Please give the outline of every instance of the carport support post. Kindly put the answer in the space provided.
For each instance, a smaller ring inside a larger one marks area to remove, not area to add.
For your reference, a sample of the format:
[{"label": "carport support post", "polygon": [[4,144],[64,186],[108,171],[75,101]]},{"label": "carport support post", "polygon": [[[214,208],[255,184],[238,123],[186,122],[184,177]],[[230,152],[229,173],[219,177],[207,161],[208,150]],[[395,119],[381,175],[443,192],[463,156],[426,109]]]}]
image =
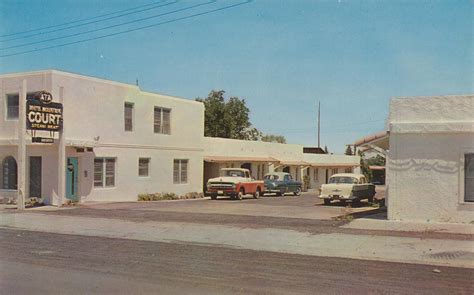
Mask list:
[{"label": "carport support post", "polygon": [[[58,202],[57,206],[59,207],[62,206],[65,199],[66,185],[66,149],[65,138],[64,134],[65,130],[64,123],[63,124],[62,131],[59,131],[58,138]],[[60,87],[59,92],[59,102],[63,104],[63,123],[64,121],[64,87]]]},{"label": "carport support post", "polygon": [[18,164],[17,195],[17,210],[24,210],[25,206],[26,182],[26,146],[25,142],[26,128],[26,104],[27,88],[27,84],[26,80],[23,80],[21,85],[19,99],[19,110],[18,133],[18,151],[17,156],[18,160]]}]

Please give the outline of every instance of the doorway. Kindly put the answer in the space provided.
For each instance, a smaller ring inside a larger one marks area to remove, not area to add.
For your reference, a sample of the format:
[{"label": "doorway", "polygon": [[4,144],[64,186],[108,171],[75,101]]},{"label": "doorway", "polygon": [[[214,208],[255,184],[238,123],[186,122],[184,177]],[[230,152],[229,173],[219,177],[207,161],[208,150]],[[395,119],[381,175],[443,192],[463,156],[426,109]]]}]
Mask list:
[{"label": "doorway", "polygon": [[30,157],[29,158],[29,198],[35,197],[36,198],[41,198],[42,194],[41,192],[42,190],[42,157],[38,156],[32,156]]},{"label": "doorway", "polygon": [[76,157],[68,157],[67,159],[66,170],[66,198],[72,200],[77,200],[78,182],[78,158]]},{"label": "doorway", "polygon": [[250,175],[253,175],[252,171],[252,167],[251,163],[243,163],[242,165],[241,163],[241,168],[246,169],[248,169],[250,173]]}]

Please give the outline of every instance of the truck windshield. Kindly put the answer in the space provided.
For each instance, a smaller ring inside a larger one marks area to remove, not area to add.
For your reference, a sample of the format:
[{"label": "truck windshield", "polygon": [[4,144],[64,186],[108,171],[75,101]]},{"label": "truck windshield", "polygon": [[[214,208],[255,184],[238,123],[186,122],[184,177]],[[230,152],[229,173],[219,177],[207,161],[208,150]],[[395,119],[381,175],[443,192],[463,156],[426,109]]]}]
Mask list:
[{"label": "truck windshield", "polygon": [[228,177],[244,177],[244,172],[240,170],[222,170],[220,174],[222,174],[219,176]]},{"label": "truck windshield", "polygon": [[338,184],[338,183],[351,184],[357,184],[357,179],[352,177],[339,176],[337,177],[332,177],[329,179],[329,183],[333,183]]}]

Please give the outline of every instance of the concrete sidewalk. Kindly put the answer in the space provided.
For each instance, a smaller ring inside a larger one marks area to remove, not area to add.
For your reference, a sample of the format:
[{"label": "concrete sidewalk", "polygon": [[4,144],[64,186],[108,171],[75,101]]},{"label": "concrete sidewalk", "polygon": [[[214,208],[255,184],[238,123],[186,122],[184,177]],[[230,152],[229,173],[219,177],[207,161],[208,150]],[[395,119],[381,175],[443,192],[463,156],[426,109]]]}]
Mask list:
[{"label": "concrete sidewalk", "polygon": [[474,268],[474,241],[468,241],[431,239],[334,233],[328,234],[313,234],[284,229],[264,228],[245,228],[230,226],[207,224],[198,224],[174,222],[135,222],[113,219],[64,216],[49,216],[44,214],[28,213],[13,214],[0,214],[0,223],[1,227],[56,233],[162,242],[198,244],[294,254],[330,257],[335,257],[395,262]]},{"label": "concrete sidewalk", "polygon": [[372,230],[392,231],[409,232],[434,232],[458,234],[474,235],[474,225],[470,224],[439,223],[425,223],[401,221],[387,220],[370,217],[368,218],[362,218],[356,219],[341,228]]}]

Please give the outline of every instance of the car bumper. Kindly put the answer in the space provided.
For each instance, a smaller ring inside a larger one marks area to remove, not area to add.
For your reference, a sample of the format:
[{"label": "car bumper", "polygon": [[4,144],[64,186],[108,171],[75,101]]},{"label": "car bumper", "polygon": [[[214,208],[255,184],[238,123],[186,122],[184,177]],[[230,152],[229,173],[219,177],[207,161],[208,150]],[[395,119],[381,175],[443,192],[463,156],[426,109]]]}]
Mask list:
[{"label": "car bumper", "polygon": [[216,195],[219,196],[232,196],[237,194],[237,192],[235,190],[231,189],[208,189],[205,194],[206,194],[206,196]]},{"label": "car bumper", "polygon": [[358,198],[353,196],[335,195],[320,195],[319,198],[322,199],[339,200],[353,200]]}]

